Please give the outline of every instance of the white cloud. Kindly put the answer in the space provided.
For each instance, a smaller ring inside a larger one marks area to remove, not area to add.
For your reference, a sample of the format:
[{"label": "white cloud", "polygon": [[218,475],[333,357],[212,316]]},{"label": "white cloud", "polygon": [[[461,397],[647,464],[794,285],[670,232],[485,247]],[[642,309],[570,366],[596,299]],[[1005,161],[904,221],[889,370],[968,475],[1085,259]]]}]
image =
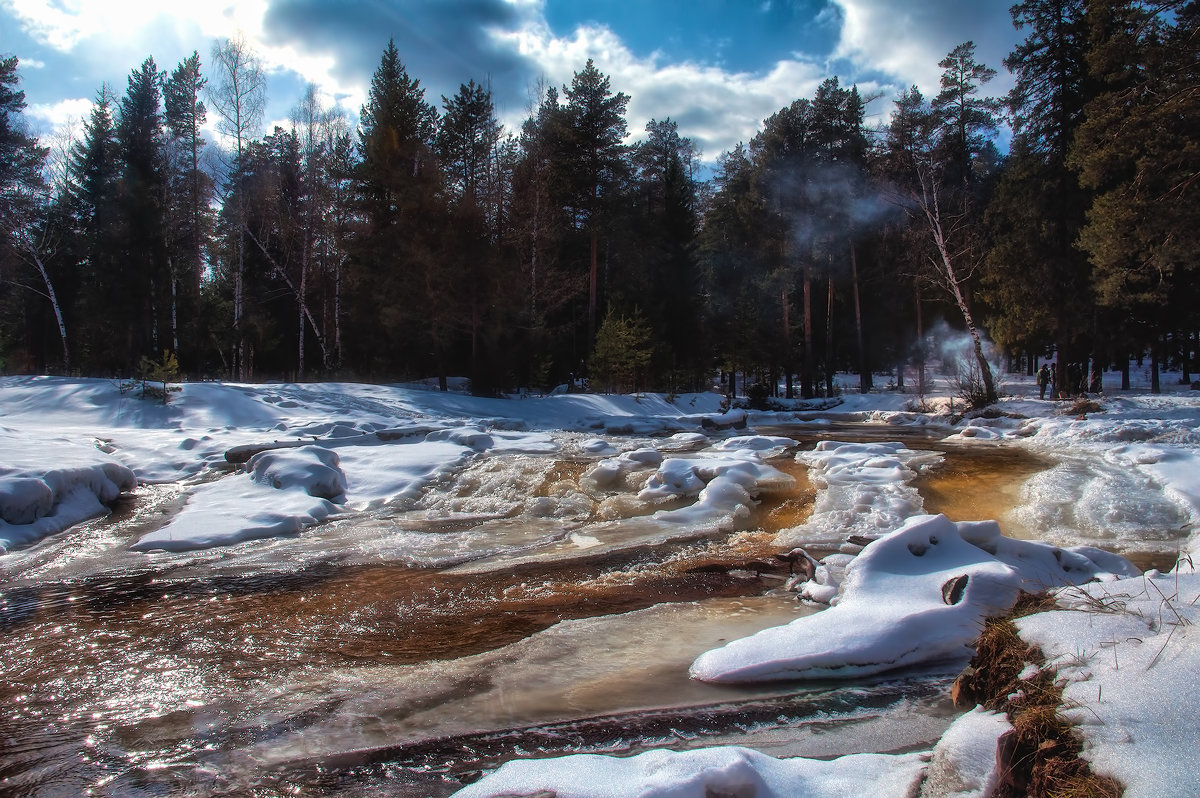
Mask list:
[{"label": "white cloud", "polygon": [[848,60],[861,72],[880,72],[893,78],[901,86],[917,85],[927,98],[939,92],[941,72],[938,62],[957,45],[969,40],[976,42],[976,60],[995,68],[999,74],[983,91],[995,97],[1004,93],[1013,85],[1001,62],[1019,38],[1013,28],[1007,0],[988,0],[976,3],[963,3],[956,0],[910,0],[902,4],[889,0],[833,0],[841,10],[843,24],[834,57]]},{"label": "white cloud", "polygon": [[37,103],[28,105],[25,110],[25,114],[34,124],[34,129],[43,132],[61,130],[73,123],[82,123],[90,116],[93,106],[93,100],[85,98],[71,98],[52,103]]},{"label": "white cloud", "polygon": [[[129,69],[149,53],[202,51],[202,58],[207,62],[209,55],[205,44],[242,35],[269,73],[294,73],[304,82],[316,83],[326,106],[338,105],[355,114],[366,98],[366,85],[346,84],[337,79],[335,54],[304,52],[291,45],[270,45],[262,24],[268,8],[268,0],[224,0],[220,2],[166,4],[158,0],[121,0],[117,2],[97,2],[93,0],[0,0],[1,4],[33,39],[63,53],[83,55],[89,51],[104,53],[106,62],[123,53],[129,53]],[[52,130],[60,127],[73,103],[87,102],[90,110],[90,101],[68,100],[29,109],[31,115],[45,121]],[[289,98],[268,97],[274,109],[286,114]],[[169,70],[174,59],[160,58],[159,68]]]},{"label": "white cloud", "polygon": [[[610,80],[612,90],[630,95],[627,119],[631,137],[640,138],[649,119],[670,117],[679,122],[681,135],[690,137],[701,147],[708,161],[742,141],[749,141],[761,127],[762,120],[799,97],[811,96],[825,75],[822,66],[798,58],[779,61],[763,74],[738,73],[690,62],[663,64],[659,54],[638,58],[609,28],[597,25],[580,26],[567,38],[554,36],[542,20],[532,20],[515,32],[493,31],[494,37],[538,65],[551,85],[569,85],[574,73],[584,66],[589,57]],[[504,120],[514,130],[525,113],[523,108]]]},{"label": "white cloud", "polygon": [[93,0],[0,0],[0,4],[19,22],[26,33],[37,41],[62,52],[70,52],[88,39],[113,37],[136,41],[148,30],[157,25],[166,24],[179,30],[199,28],[205,35],[222,36],[222,32],[236,29],[244,20],[260,19],[266,4],[263,0],[216,3],[166,4],[157,0],[120,0],[116,2],[97,2]]}]

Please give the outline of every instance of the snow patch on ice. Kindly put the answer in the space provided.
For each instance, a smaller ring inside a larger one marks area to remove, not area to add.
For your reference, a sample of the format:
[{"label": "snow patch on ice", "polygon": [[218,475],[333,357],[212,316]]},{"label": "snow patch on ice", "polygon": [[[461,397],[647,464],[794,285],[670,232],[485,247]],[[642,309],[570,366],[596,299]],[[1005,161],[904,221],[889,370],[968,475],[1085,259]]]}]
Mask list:
[{"label": "snow patch on ice", "polygon": [[231,544],[252,539],[297,533],[303,528],[327,518],[337,510],[336,504],[344,501],[347,484],[336,451],[319,446],[262,451],[247,462],[247,471],[198,488],[182,511],[165,526],[140,538],[131,548],[141,551],[181,551]]},{"label": "snow patch on ice", "polygon": [[731,643],[700,656],[692,665],[691,676],[705,681],[731,682],[864,677],[895,669],[965,659],[985,617],[1006,612],[1021,591],[1078,583],[1111,574],[1113,568],[1126,575],[1137,571],[1122,558],[1106,554],[1099,563],[1089,558],[1090,551],[1068,551],[1044,544],[1003,538],[995,522],[952,522],[940,515],[911,517],[901,528],[870,543],[847,566],[836,604],[827,610]]},{"label": "snow patch on ice", "polygon": [[627,758],[587,754],[539,760],[517,760],[504,764],[499,770],[455,793],[455,798],[481,798],[548,793],[560,798],[611,798],[615,796],[637,796],[641,798],[709,798],[720,795],[735,798],[786,798],[799,795],[846,796],[870,795],[879,798],[902,798],[913,794],[920,783],[923,763],[920,755],[854,754],[827,761],[803,758],[779,759],[742,747],[716,747],[689,751],[652,750]]},{"label": "snow patch on ice", "polygon": [[34,447],[29,447],[15,431],[0,427],[0,451],[4,451],[4,463],[0,465],[0,553],[35,542],[87,519],[105,515],[109,505],[123,492],[132,491],[137,483],[134,472],[89,442],[85,444],[62,438],[45,438]]}]

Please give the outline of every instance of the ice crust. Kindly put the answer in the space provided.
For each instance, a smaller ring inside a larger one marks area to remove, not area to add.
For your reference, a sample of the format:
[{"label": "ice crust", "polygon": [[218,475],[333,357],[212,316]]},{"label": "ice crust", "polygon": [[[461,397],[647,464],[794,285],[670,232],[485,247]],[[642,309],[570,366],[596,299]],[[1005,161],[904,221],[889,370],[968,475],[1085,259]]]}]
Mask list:
[{"label": "ice crust", "polygon": [[[167,407],[133,399],[108,380],[0,377],[0,541],[6,573],[34,574],[41,540],[96,514],[139,482],[177,482],[191,495],[174,522],[143,539],[147,549],[202,547],[294,532],[338,513],[406,512],[414,517],[495,519],[484,531],[499,552],[542,546],[598,546],[615,530],[638,524],[663,535],[741,524],[756,497],[787,487],[787,479],[768,460],[788,450],[784,442],[744,430],[767,422],[827,425],[831,419],[789,412],[722,411],[716,393],[677,397],[566,395],[519,401],[490,400],[400,386],[343,384],[287,385],[187,384]],[[714,675],[877,672],[911,661],[914,647],[950,660],[966,653],[960,634],[986,606],[1007,602],[1016,588],[1099,577],[1102,581],[1059,591],[1069,610],[1033,615],[1019,622],[1024,638],[1041,646],[1067,683],[1065,691],[1096,769],[1120,779],[1131,797],[1179,794],[1180,785],[1198,784],[1195,680],[1200,654],[1193,635],[1200,589],[1190,563],[1200,560],[1200,398],[1187,390],[1159,397],[1143,393],[1101,398],[1106,411],[1072,415],[1064,404],[1036,401],[1036,389],[1011,376],[1001,418],[972,418],[952,428],[964,446],[1020,445],[1057,464],[1029,482],[1019,511],[1056,546],[1008,541],[991,524],[961,525],[924,516],[911,479],[937,456],[892,444],[825,444],[797,458],[808,465],[819,495],[812,522],[780,535],[782,547],[858,534],[879,540],[823,559],[805,595],[834,604],[831,609],[700,657]],[[634,785],[653,761],[667,768],[648,785],[663,795],[700,795],[696,773],[708,764],[743,774],[767,794],[782,763],[721,748],[712,754],[631,758],[593,765],[611,785]],[[948,763],[940,795],[977,795],[988,790],[987,753],[1003,727],[994,719],[968,712],[943,739],[928,766],[931,783],[940,758]],[[479,535],[382,527],[374,541],[327,524],[312,535],[327,535],[339,553],[371,545],[398,561],[429,548],[431,564],[478,555]],[[839,419],[894,426],[952,425],[948,413],[922,414],[905,409],[911,398],[891,392],[840,397]],[[1090,544],[1133,550],[1179,546],[1183,561],[1175,573],[1130,576],[1124,564]],[[584,460],[597,478],[590,488],[563,479],[537,494],[547,472],[517,464],[524,453]],[[852,794],[880,795],[896,781],[887,770],[846,759],[813,765],[855,779]],[[271,452],[229,474],[225,452],[264,445]],[[518,535],[504,525],[515,516],[544,524]],[[574,764],[545,762],[546,774],[570,780]],[[600,524],[578,525],[598,505],[609,513]],[[839,794],[832,776],[816,783],[819,794]],[[531,762],[502,771],[514,777],[544,766]],[[520,472],[522,490],[500,490],[509,475]],[[488,461],[512,471],[488,477]],[[812,771],[796,761],[788,779]],[[928,401],[946,409],[949,392]]]}]

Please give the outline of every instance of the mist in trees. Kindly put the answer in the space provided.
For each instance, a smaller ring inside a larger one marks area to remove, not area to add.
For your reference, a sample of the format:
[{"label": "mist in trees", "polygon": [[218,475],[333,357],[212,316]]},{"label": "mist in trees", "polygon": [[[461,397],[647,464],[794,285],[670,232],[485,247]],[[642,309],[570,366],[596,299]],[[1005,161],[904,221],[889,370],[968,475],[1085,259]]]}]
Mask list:
[{"label": "mist in trees", "polygon": [[[986,96],[997,69],[977,60],[970,40],[929,59],[943,71],[936,94],[905,88],[889,104],[833,77],[765,118],[757,135],[710,160],[664,115],[633,131],[626,116],[630,98],[589,60],[564,85],[536,84],[521,128],[507,131],[497,118],[490,85],[470,74],[452,95],[430,98],[392,41],[384,46],[356,127],[313,85],[296,98],[287,124],[262,132],[266,79],[252,48],[240,39],[215,43],[206,64],[197,51],[169,70],[149,58],[132,70],[122,92],[103,85],[67,156],[52,163],[47,148],[26,132],[17,59],[0,61],[0,369],[126,376],[169,351],[191,378],[381,380],[467,377],[477,393],[591,382],[593,388],[702,390],[724,375],[727,390],[819,398],[843,390],[834,374],[856,372],[853,388],[871,391],[880,375],[922,391],[932,328],[940,321],[974,339],[968,365],[980,404],[995,399],[992,360],[1000,353],[1027,365],[1054,356],[1064,385],[1068,363],[1119,364],[1141,355],[1190,375],[1197,341],[1195,185],[1199,95],[1196,4],[1123,0],[1026,0],[1011,9],[1023,42],[1004,60],[1016,86],[1003,100]],[[867,126],[871,103],[889,119],[882,127]],[[214,142],[203,136],[209,122],[221,132]]]}]

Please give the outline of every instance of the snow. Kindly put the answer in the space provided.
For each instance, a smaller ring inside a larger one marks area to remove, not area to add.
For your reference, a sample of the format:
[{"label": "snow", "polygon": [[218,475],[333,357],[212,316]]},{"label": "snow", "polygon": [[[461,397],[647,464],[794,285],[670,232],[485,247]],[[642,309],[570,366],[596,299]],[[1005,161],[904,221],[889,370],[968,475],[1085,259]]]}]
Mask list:
[{"label": "snow", "polygon": [[997,785],[999,776],[996,755],[999,738],[1013,727],[1004,716],[976,707],[958,718],[937,743],[923,783],[921,795],[930,798],[988,798]]},{"label": "snow", "polygon": [[688,751],[652,750],[626,759],[588,754],[545,760],[520,760],[507,763],[490,776],[455,793],[456,798],[487,798],[503,795],[530,795],[543,791],[559,798],[707,798],[714,795],[762,798],[783,798],[800,795],[847,796],[873,795],[882,798],[910,796],[919,784],[922,769],[919,754],[896,756],[873,754],[850,755],[831,762],[804,758],[778,759],[741,747],[720,747]]},{"label": "snow", "polygon": [[1082,753],[1098,774],[1111,776],[1127,786],[1125,796],[1137,798],[1180,794],[1181,785],[1200,785],[1200,730],[1195,721],[1200,709],[1195,680],[1200,659],[1200,575],[1187,562],[1171,574],[1148,572],[1145,576],[1082,587],[1059,595],[1059,602],[1068,609],[1032,615],[1017,621],[1023,639],[1040,646],[1063,683],[1064,715],[1081,726],[1086,744]]},{"label": "snow", "polygon": [[1125,576],[1136,571],[1119,557],[1096,553],[1103,565],[1091,558],[1088,550],[1063,550],[1046,544],[1004,538],[995,522],[951,522],[943,516],[913,516],[898,529],[871,542],[847,565],[835,605],[826,610],[730,643],[699,657],[690,668],[693,678],[715,682],[731,682],[828,678],[860,678],[903,668],[967,659],[985,618],[1006,613],[1022,589],[1029,592],[1111,576],[1106,568],[1116,568]]},{"label": "snow", "polygon": [[[916,412],[914,397],[895,392],[846,395],[822,410],[724,411],[719,394],[605,396],[580,393],[499,401],[400,385],[195,383],[185,385],[168,406],[139,401],[110,380],[27,377],[0,378],[0,573],[18,574],[48,540],[83,520],[104,515],[120,496],[152,483],[177,483],[187,501],[161,524],[110,544],[148,562],[221,547],[247,551],[287,537],[437,567],[490,557],[519,559],[527,551],[579,550],[704,533],[744,525],[757,498],[790,489],[792,478],[775,466],[795,449],[792,440],[754,433],[755,426],[853,421],[889,429],[943,425],[962,446],[1019,446],[1051,463],[1026,483],[1014,512],[1039,540],[1013,540],[993,522],[956,522],[926,514],[913,480],[940,457],[896,442],[850,443],[829,440],[796,455],[818,492],[810,520],[777,536],[781,550],[820,543],[836,552],[813,563],[813,577],[793,585],[804,599],[827,608],[699,655],[692,674],[712,681],[873,676],[962,660],[983,616],[1004,611],[1018,590],[1057,585],[1061,609],[1021,619],[1021,634],[1044,650],[1065,685],[1066,710],[1080,726],[1093,767],[1122,781],[1129,796],[1178,794],[1179,785],[1200,783],[1195,679],[1200,659],[1194,628],[1200,608],[1200,477],[1200,394],[1165,383],[1163,396],[1137,390],[1097,397],[1103,412],[1037,399],[1033,380],[1009,376],[1000,416],[953,420],[947,386],[922,399],[938,413]],[[742,747],[648,752],[624,759],[591,755],[509,763],[459,794],[475,796],[548,791],[568,795],[907,795],[922,778],[922,796],[986,795],[994,781],[994,743],[1006,726],[1002,718],[975,710],[959,718],[931,753],[852,755],[826,761],[770,757]],[[1180,551],[1182,563],[1172,572],[1138,574],[1116,552]],[[485,520],[474,530],[422,531],[420,521]],[[578,482],[550,477],[554,458],[580,464]],[[372,519],[383,510],[407,512],[407,526]],[[336,524],[353,519],[357,539]]]},{"label": "snow", "polygon": [[810,466],[810,481],[821,489],[809,521],[802,527],[781,532],[778,541],[782,547],[816,539],[837,539],[845,535],[874,536],[897,527],[907,518],[921,512],[922,501],[911,483],[921,467],[940,461],[940,456],[933,452],[914,451],[897,442],[858,444],[821,440],[813,450],[797,453],[796,460]]},{"label": "snow", "polygon": [[0,531],[0,553],[16,547],[28,545],[91,517],[106,513],[106,505],[116,500],[121,493],[132,490],[136,483],[134,472],[100,452],[91,440],[77,441],[58,435],[47,435],[31,440],[13,428],[0,427]]}]

